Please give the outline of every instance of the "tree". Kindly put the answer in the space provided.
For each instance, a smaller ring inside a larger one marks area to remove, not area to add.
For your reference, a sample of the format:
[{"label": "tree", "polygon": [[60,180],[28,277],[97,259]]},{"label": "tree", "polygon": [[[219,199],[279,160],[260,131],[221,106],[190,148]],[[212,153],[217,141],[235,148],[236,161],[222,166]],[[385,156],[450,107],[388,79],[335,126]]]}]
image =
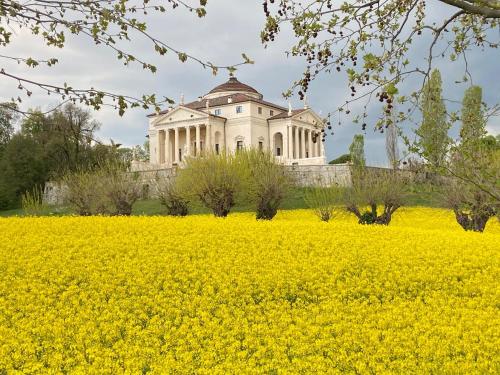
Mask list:
[{"label": "tree", "polygon": [[349,148],[351,162],[352,162],[355,170],[363,169],[365,167],[366,163],[364,149],[364,135],[358,134],[353,137],[353,140]]},{"label": "tree", "polygon": [[489,219],[497,214],[500,209],[500,150],[486,137],[485,118],[482,103],[482,91],[480,87],[472,86],[465,92],[461,117],[463,122],[460,131],[460,141],[452,150],[451,160],[447,169],[451,178],[450,183],[446,190],[446,198],[449,205],[454,211],[457,222],[466,230],[483,231]]},{"label": "tree", "polygon": [[69,171],[75,171],[81,168],[87,168],[95,166],[99,160],[94,160],[104,151],[97,147],[93,148],[92,144],[95,140],[95,133],[101,125],[91,117],[91,112],[69,103],[63,106],[46,115],[39,111],[30,111],[29,115],[23,120],[21,127],[22,133],[34,139],[42,148],[52,177],[60,177]]},{"label": "tree", "polygon": [[14,132],[14,127],[13,123],[17,116],[12,104],[10,103],[0,103],[0,157],[3,149],[10,140]]},{"label": "tree", "polygon": [[[300,56],[308,63],[303,76],[296,80],[284,96],[290,96],[296,90],[302,99],[313,80],[323,73],[346,72],[351,99],[329,113],[349,112],[349,103],[363,98],[368,102],[376,96],[381,102],[383,112],[392,111],[394,102],[417,104],[421,91],[399,93],[403,82],[410,77],[421,77],[423,83],[428,80],[435,59],[444,57],[453,62],[466,57],[466,52],[473,48],[498,47],[498,36],[487,31],[497,29],[500,16],[500,0],[439,0],[432,3],[420,0],[354,0],[350,1],[314,0],[264,0],[263,5],[266,23],[261,34],[261,40],[266,46],[275,40],[280,32],[290,27],[295,35],[295,41],[287,51],[290,56]],[[419,61],[412,60],[412,56],[423,56],[427,57]],[[377,125],[381,129],[385,120],[382,115]],[[468,63],[464,74],[469,77]],[[443,13],[439,22],[434,18]],[[442,7],[435,8],[440,2]]]},{"label": "tree", "polygon": [[47,173],[47,166],[42,156],[42,151],[38,144],[32,139],[20,134],[15,134],[5,148],[0,161],[0,191],[0,208],[11,208],[17,206],[20,202],[21,194],[32,189],[36,186],[44,186],[45,180]]},{"label": "tree", "polygon": [[445,160],[450,142],[448,134],[450,126],[447,122],[446,115],[446,108],[442,96],[442,82],[439,70],[434,70],[431,75],[429,81],[427,81],[422,94],[422,103],[421,107],[422,115],[422,121],[416,133],[419,138],[417,144],[421,153],[425,160],[427,160],[431,167],[438,168],[442,166]]},{"label": "tree", "polygon": [[[183,1],[169,0],[162,2],[153,2],[149,0],[90,0],[86,1],[72,0],[55,0],[51,1],[37,0],[26,2],[4,0],[0,2],[0,47],[6,47],[21,34],[17,30],[23,30],[23,37],[27,32],[35,39],[57,49],[65,48],[69,35],[93,41],[97,47],[111,49],[125,65],[136,64],[155,74],[158,68],[126,48],[126,42],[135,42],[142,47],[145,41],[159,55],[173,54],[182,62],[192,60],[209,69],[215,74],[222,68],[231,72],[239,65],[251,63],[250,59],[243,53],[243,62],[229,66],[218,66],[200,59],[176,48],[150,34],[148,30],[148,16],[167,12],[167,3],[173,9],[180,7],[194,13],[199,17],[205,16],[207,0],[201,0],[196,8]],[[14,80],[22,92],[28,97],[33,96],[34,90],[61,98],[61,100],[82,103],[99,110],[103,105],[111,106],[117,109],[121,116],[127,108],[135,107],[153,108],[159,112],[161,103],[173,103],[171,99],[158,100],[155,94],[144,94],[140,98],[93,88],[77,88],[66,82],[55,85],[35,79],[28,74],[18,76],[4,67],[0,69],[0,76],[5,80]],[[54,67],[58,62],[57,56],[46,59],[29,56],[0,55],[0,59],[25,65],[27,71],[40,66]],[[11,99],[19,103],[23,100],[19,97]]]},{"label": "tree", "polygon": [[351,162],[351,155],[349,154],[344,154],[335,159],[330,161],[329,164],[333,165],[338,164],[344,164],[350,162]]}]

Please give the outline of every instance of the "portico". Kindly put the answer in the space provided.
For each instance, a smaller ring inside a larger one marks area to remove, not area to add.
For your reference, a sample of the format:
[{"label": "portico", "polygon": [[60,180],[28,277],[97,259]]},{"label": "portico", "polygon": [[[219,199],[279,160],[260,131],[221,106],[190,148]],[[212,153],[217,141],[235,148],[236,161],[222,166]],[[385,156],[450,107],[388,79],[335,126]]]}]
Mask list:
[{"label": "portico", "polygon": [[235,152],[239,149],[251,147],[271,151],[283,164],[321,165],[325,164],[325,154],[322,138],[324,123],[322,119],[306,106],[302,109],[294,110],[264,101],[262,95],[252,88],[231,77],[228,82],[213,89],[206,95],[193,102],[184,104],[182,99],[177,107],[149,116],[150,163],[163,167],[181,165],[186,156],[197,156],[205,152]]}]

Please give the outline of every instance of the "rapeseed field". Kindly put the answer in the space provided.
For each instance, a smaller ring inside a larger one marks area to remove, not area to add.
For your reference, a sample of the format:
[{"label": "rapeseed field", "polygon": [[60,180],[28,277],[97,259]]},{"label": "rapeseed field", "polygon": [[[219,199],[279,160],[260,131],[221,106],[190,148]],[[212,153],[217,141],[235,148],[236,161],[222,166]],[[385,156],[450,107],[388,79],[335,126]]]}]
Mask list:
[{"label": "rapeseed field", "polygon": [[202,215],[183,218],[148,217],[0,218],[0,374],[70,373],[75,374],[151,374],[358,373],[426,373],[469,374],[500,373],[500,223],[492,219],[484,234],[463,232],[448,210],[409,208],[398,211],[389,227],[358,225],[353,217],[343,215],[325,224],[308,211],[281,212],[272,222],[258,222],[251,213],[233,214],[224,220]]}]

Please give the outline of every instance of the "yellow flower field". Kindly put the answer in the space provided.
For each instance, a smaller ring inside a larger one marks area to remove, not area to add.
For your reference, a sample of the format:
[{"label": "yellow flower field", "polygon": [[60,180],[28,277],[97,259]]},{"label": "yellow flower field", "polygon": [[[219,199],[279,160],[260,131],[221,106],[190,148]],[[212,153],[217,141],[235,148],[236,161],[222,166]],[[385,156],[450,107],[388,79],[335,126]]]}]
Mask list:
[{"label": "yellow flower field", "polygon": [[484,234],[463,232],[450,212],[435,209],[409,208],[397,212],[390,227],[359,226],[350,215],[324,224],[308,211],[281,212],[273,222],[257,222],[252,214],[233,214],[224,220],[202,215],[183,218],[147,217],[116,218],[0,218],[0,374],[61,373],[89,374],[152,373],[158,374],[349,373],[444,373],[449,374],[500,373],[500,223],[492,219]]}]

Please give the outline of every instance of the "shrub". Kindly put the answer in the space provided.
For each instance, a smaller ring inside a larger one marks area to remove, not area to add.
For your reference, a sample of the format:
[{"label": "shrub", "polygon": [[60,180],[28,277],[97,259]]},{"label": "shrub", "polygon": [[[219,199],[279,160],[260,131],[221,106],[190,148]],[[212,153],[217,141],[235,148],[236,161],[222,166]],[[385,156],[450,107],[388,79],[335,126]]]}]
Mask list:
[{"label": "shrub", "polygon": [[306,189],[304,199],[308,207],[312,209],[315,215],[319,217],[321,221],[327,222],[333,217],[335,205],[338,195],[338,188],[326,186],[325,184],[320,184],[319,186],[309,187]]},{"label": "shrub", "polygon": [[121,163],[105,163],[92,170],[82,170],[68,174],[63,178],[63,182],[67,187],[67,195],[66,199],[79,216],[87,216],[99,214],[102,215],[121,215],[128,216],[131,214],[133,205],[140,196],[141,191],[141,187],[138,182],[138,174],[127,172]]},{"label": "shrub", "polygon": [[242,175],[238,169],[239,167],[235,160],[235,156],[230,154],[224,153],[218,155],[214,153],[206,153],[202,156],[198,157],[189,157],[185,159],[185,168],[181,169],[178,176],[179,190],[183,192],[187,198],[194,197],[200,200],[203,205],[211,210],[216,217],[226,217],[236,202],[237,198],[242,192]]},{"label": "shrub", "polygon": [[141,197],[142,187],[139,183],[138,178],[139,177],[138,173],[129,172],[119,163],[108,163],[101,168],[96,174],[101,178],[99,179],[102,192],[108,200],[112,210],[109,214],[121,216],[131,216],[133,204]]},{"label": "shrub", "polygon": [[176,183],[173,179],[167,177],[164,179],[160,179],[156,180],[156,188],[160,202],[167,210],[167,214],[171,216],[186,216],[189,211],[188,207],[189,201],[185,197],[179,190]]},{"label": "shrub", "polygon": [[40,186],[36,185],[31,191],[27,191],[21,195],[21,199],[22,207],[25,214],[29,216],[41,216],[45,207],[43,200],[43,191]]},{"label": "shrub", "polygon": [[[346,190],[345,199],[345,203],[347,211],[352,213],[357,217],[360,224],[377,224],[388,225],[390,222],[395,211],[404,204],[405,197],[403,180],[401,176],[397,171],[390,170],[373,170],[364,168],[352,173],[352,187]],[[382,212],[377,211],[380,205],[384,205]],[[369,208],[363,211],[364,206]]]},{"label": "shrub", "polygon": [[67,192],[66,199],[68,203],[75,211],[79,216],[88,216],[100,213],[100,214],[104,214],[110,210],[106,207],[107,203],[105,198],[99,190],[101,183],[98,175],[95,171],[87,170],[79,170],[79,171],[68,173],[63,178],[63,183],[67,188]]},{"label": "shrub", "polygon": [[242,150],[237,155],[237,161],[239,165],[239,170],[244,177],[247,197],[256,206],[256,219],[270,220],[273,219],[277,212],[291,185],[291,179],[287,173],[283,165],[279,164],[271,153],[255,149]]},{"label": "shrub", "polygon": [[329,164],[333,165],[338,164],[343,164],[351,162],[351,155],[349,154],[344,154],[335,159],[330,161]]},{"label": "shrub", "polygon": [[448,205],[453,211],[458,224],[466,231],[470,231],[483,232],[489,219],[498,214],[498,207],[492,204],[490,195],[478,188],[457,179],[452,179],[445,190],[445,195]]}]

